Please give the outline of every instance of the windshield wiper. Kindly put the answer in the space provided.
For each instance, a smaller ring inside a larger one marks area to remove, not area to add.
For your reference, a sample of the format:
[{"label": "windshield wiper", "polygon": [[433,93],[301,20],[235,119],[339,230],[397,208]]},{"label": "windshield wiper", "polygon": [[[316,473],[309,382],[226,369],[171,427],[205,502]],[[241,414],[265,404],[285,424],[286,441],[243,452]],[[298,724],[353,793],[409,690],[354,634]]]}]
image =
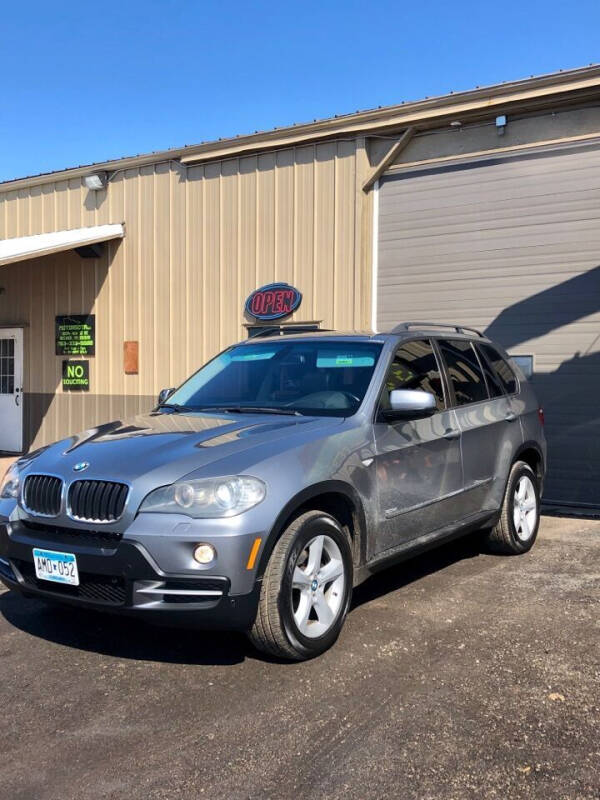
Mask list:
[{"label": "windshield wiper", "polygon": [[287,408],[271,407],[265,407],[243,406],[210,406],[202,407],[201,410],[214,411],[230,413],[247,413],[270,414],[278,414],[300,416],[304,416],[301,412],[297,410]]},{"label": "windshield wiper", "polygon": [[172,410],[177,413],[185,412],[195,410],[190,407],[183,405],[167,403],[163,403],[158,405],[158,409],[167,409]]}]

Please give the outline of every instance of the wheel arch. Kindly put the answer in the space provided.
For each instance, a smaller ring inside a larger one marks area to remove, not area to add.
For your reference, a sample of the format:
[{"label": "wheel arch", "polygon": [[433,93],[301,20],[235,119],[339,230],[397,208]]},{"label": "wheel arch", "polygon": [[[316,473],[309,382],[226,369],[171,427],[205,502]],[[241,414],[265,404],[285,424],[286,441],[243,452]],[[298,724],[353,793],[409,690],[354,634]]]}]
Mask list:
[{"label": "wheel arch", "polygon": [[366,520],[362,501],[354,488],[343,481],[330,480],[318,483],[304,489],[291,498],[281,510],[271,529],[261,555],[256,575],[257,579],[261,579],[275,545],[283,533],[295,518],[310,510],[322,511],[336,518],[344,528],[348,530],[350,536],[354,563],[355,567],[364,563],[366,548]]},{"label": "wheel arch", "polygon": [[520,460],[528,464],[534,472],[538,479],[539,483],[540,495],[542,494],[545,471],[545,467],[544,456],[541,448],[538,443],[533,440],[529,440],[524,442],[517,450],[514,457],[513,462]]}]

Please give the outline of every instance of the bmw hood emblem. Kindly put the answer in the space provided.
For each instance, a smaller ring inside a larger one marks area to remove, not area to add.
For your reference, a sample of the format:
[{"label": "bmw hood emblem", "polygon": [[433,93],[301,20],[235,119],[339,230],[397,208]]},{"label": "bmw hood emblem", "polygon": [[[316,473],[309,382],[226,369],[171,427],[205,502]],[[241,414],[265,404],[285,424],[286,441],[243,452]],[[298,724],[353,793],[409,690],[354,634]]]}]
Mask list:
[{"label": "bmw hood emblem", "polygon": [[72,467],[73,471],[78,473],[84,471],[89,467],[89,463],[85,461],[81,461],[83,462],[79,462]]}]

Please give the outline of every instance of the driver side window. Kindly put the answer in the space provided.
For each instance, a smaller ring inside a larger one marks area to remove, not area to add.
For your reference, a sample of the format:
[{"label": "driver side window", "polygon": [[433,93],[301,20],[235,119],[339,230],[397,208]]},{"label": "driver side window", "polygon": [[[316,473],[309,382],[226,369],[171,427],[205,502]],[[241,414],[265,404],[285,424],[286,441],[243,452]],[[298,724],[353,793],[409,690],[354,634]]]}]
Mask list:
[{"label": "driver side window", "polygon": [[443,383],[435,354],[429,340],[414,340],[406,343],[399,348],[389,369],[385,381],[380,400],[380,407],[385,409],[390,407],[390,392],[394,390],[405,389],[425,391],[434,395],[438,412],[446,408],[444,396]]}]

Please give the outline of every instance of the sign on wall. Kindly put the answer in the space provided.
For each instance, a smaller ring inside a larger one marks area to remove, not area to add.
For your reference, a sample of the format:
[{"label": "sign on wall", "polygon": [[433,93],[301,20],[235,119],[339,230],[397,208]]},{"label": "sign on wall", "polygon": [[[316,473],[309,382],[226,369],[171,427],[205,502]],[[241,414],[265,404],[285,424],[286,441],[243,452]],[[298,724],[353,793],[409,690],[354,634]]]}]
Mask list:
[{"label": "sign on wall", "polygon": [[264,320],[275,320],[291,314],[300,306],[303,297],[297,288],[285,283],[274,283],[258,288],[246,300],[245,309],[248,314],[257,319]]},{"label": "sign on wall", "polygon": [[62,386],[64,391],[89,391],[90,386],[89,373],[89,361],[79,360],[64,360],[62,363]]},{"label": "sign on wall", "polygon": [[63,315],[55,317],[55,329],[56,355],[80,355],[91,356],[95,355],[95,315]]}]

